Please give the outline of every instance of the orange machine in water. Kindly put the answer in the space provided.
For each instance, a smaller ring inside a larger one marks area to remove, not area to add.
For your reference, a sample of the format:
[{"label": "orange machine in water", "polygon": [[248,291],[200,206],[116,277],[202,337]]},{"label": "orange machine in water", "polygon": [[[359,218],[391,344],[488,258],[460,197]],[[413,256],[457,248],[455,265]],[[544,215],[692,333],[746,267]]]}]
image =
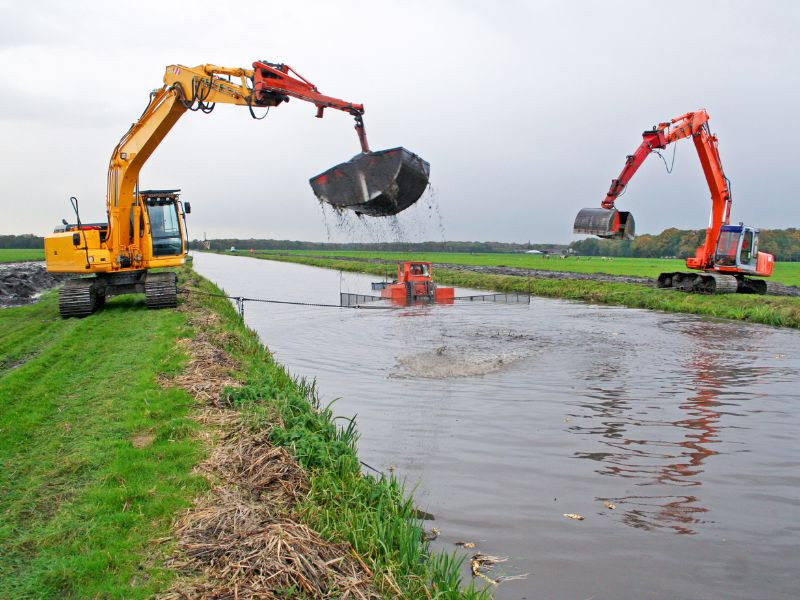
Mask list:
[{"label": "orange machine in water", "polygon": [[398,262],[396,280],[392,282],[376,282],[372,284],[372,290],[380,290],[382,299],[389,299],[394,302],[405,305],[419,302],[452,304],[454,300],[454,287],[438,287],[432,280],[432,262]]}]

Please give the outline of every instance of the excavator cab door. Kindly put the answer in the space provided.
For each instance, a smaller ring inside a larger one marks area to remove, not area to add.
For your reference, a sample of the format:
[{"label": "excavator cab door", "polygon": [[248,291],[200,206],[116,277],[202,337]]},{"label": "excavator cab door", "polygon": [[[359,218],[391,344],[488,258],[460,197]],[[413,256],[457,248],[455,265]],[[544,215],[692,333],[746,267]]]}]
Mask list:
[{"label": "excavator cab door", "polygon": [[739,254],[739,264],[740,268],[755,268],[758,254],[758,232],[752,228],[745,226],[742,238],[742,242]]},{"label": "excavator cab door", "polygon": [[743,271],[755,271],[758,257],[758,230],[741,224],[736,226],[728,225],[722,227],[720,233],[715,254],[715,265],[723,267],[735,267]]}]

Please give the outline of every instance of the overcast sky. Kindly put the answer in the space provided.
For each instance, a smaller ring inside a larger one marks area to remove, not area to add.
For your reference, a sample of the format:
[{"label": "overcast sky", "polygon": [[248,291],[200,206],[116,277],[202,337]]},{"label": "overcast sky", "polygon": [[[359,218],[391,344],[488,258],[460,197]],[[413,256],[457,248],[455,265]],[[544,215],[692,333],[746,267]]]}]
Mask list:
[{"label": "overcast sky", "polygon": [[[2,233],[46,233],[70,213],[68,196],[79,197],[84,221],[104,220],[106,169],[112,148],[145,106],[149,91],[162,85],[164,66],[171,64],[249,67],[256,58],[287,63],[331,95],[366,104],[365,121],[372,149],[403,146],[429,160],[435,196],[401,214],[398,225],[326,222],[307,182],[309,177],[353,156],[359,150],[350,115],[331,110],[319,121],[312,105],[295,100],[272,111],[264,121],[253,121],[245,108],[220,105],[212,114],[186,113],[141,171],[141,188],[181,188],[194,209],[189,221],[191,237],[248,237],[314,240],[433,239],[569,242],[574,214],[582,207],[598,205],[646,127],[702,106],[708,110],[734,194],[732,220],[764,228],[800,227],[798,160],[795,152],[800,92],[800,3],[793,1],[549,2],[403,1],[181,2],[61,2],[0,0],[0,168]],[[692,143],[686,139],[676,145],[675,171],[669,176],[658,157],[652,156],[633,180],[619,206],[634,212],[639,233],[705,227],[711,202]]]}]

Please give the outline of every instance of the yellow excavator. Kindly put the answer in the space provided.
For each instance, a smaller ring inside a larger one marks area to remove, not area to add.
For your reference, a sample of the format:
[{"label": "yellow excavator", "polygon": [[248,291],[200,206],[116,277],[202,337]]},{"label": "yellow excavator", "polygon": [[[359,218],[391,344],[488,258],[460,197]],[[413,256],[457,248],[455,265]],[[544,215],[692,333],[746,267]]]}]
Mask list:
[{"label": "yellow excavator", "polygon": [[186,216],[192,211],[189,202],[181,202],[179,189],[139,190],[139,174],[144,164],[185,111],[212,112],[218,102],[247,107],[253,119],[261,119],[257,114],[295,98],[314,104],[320,119],[325,108],[335,108],[353,116],[362,151],[354,157],[310,179],[310,184],[319,201],[328,203],[338,210],[346,209],[376,217],[394,215],[416,202],[427,187],[431,167],[426,161],[402,147],[373,152],[369,150],[363,118],[364,106],[321,94],[316,86],[285,64],[255,61],[252,69],[222,67],[210,64],[191,67],[172,65],[166,68],[162,87],[152,92],[146,109],[115,147],[109,163],[107,185],[107,223],[82,223],[77,198],[71,198],[76,223],[63,222],[54,232],[45,237],[46,267],[50,272],[79,274],[83,276],[67,280],[60,291],[59,307],[62,317],[84,317],[90,315],[111,296],[130,293],[144,293],[147,308],[175,307],[177,303],[177,280],[175,272],[150,270],[184,264],[187,249]]}]

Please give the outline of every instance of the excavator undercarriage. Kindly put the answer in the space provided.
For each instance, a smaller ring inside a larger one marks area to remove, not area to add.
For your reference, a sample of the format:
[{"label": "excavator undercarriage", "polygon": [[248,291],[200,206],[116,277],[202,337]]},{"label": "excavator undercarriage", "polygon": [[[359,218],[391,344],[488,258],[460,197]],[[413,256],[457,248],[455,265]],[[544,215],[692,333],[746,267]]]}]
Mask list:
[{"label": "excavator undercarriage", "polygon": [[69,279],[63,286],[59,295],[59,311],[62,317],[84,317],[90,315],[102,306],[108,298],[125,294],[144,293],[146,307],[150,309],[173,308],[177,306],[177,275],[173,272],[128,271],[114,274],[101,274],[97,276]]}]

